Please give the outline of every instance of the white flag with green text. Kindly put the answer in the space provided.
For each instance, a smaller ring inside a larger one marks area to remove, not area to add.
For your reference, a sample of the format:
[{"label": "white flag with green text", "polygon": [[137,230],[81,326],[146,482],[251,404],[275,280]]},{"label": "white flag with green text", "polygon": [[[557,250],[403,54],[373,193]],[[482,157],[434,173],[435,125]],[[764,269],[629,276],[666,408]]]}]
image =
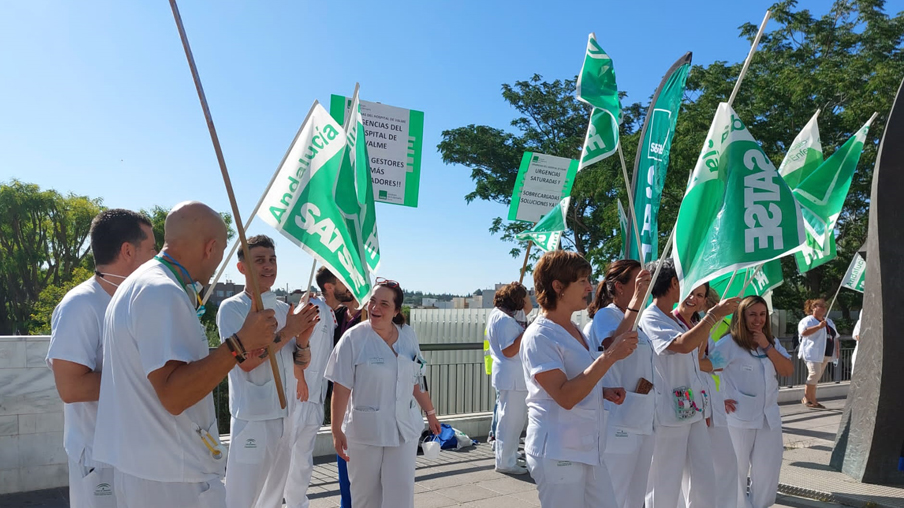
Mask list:
[{"label": "white flag with green text", "polygon": [[530,240],[542,250],[547,253],[558,248],[563,232],[567,229],[566,216],[571,197],[569,196],[562,199],[558,205],[556,206],[536,223],[533,228],[522,233],[516,234],[516,238],[520,240]]},{"label": "white flag with green text", "polygon": [[604,159],[616,152],[619,141],[619,124],[621,120],[621,107],[612,60],[598,44],[593,33],[588,36],[588,42],[583,65],[577,79],[576,88],[577,99],[593,107],[579,162],[578,170]]}]

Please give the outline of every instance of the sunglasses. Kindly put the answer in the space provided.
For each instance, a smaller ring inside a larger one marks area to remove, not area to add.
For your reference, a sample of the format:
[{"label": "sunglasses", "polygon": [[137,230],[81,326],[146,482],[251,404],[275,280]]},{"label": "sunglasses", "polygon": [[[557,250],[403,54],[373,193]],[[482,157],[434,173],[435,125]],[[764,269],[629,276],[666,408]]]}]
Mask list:
[{"label": "sunglasses", "polygon": [[383,278],[378,276],[375,280],[375,286],[385,286],[391,288],[399,288],[400,284],[397,281]]}]

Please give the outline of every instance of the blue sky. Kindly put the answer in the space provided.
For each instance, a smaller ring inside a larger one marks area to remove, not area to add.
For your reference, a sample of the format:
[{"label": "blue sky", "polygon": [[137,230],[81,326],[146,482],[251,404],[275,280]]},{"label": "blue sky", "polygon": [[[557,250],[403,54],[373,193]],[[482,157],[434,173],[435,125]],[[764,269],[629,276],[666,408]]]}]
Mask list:
[{"label": "blue sky", "polygon": [[[377,204],[383,262],[379,275],[399,280],[406,289],[463,294],[515,278],[522,263],[507,254],[511,247],[486,231],[492,218],[507,213],[503,205],[484,202],[465,203],[463,196],[474,188],[466,168],[443,165],[435,148],[443,130],[474,123],[506,128],[517,113],[501,99],[500,86],[538,73],[549,79],[573,77],[580,69],[588,33],[592,31],[615,62],[619,88],[628,92],[628,101],[646,101],[668,66],[686,51],[694,51],[694,63],[707,64],[717,60],[742,61],[750,47],[736,29],[744,22],[759,23],[772,1],[587,1],[563,3],[470,1],[388,2],[182,0],[180,8],[222,144],[243,218],[247,219],[314,99],[328,105],[331,93],[350,94],[358,81],[363,99],[426,112],[419,208]],[[32,0],[0,4],[0,182],[16,178],[60,191],[103,198],[105,206],[138,209],[196,199],[225,212],[230,208],[168,3],[164,0],[136,2],[102,1],[75,2]],[[277,236],[281,286],[303,286],[312,258]],[[830,2],[813,0],[799,3],[821,16]],[[248,234],[275,232],[256,220]],[[904,9],[904,0],[887,2],[890,14]]]}]

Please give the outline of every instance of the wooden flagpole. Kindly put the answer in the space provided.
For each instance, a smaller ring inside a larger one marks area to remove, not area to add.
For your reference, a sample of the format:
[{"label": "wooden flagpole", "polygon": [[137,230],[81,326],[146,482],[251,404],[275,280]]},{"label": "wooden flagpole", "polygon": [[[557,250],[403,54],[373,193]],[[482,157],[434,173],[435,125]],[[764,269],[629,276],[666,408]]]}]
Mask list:
[{"label": "wooden flagpole", "polygon": [[[251,258],[245,234],[245,230],[237,203],[220,144],[199,75],[176,2],[176,0],[170,0],[170,4],[184,50],[207,124],[209,132],[230,202],[237,231],[245,259],[250,262]],[[282,381],[277,362],[275,349],[272,343],[267,348],[281,408],[285,408],[287,404]],[[262,301],[257,279],[253,276],[249,278],[251,286],[252,311],[263,309]]]},{"label": "wooden flagpole", "polygon": [[[642,243],[640,238],[636,211],[634,205],[633,193],[631,187],[631,183],[628,178],[625,159],[622,148],[621,139],[619,139],[618,146],[618,152],[620,160],[623,177],[625,181],[631,218],[633,225],[634,235],[637,246],[639,260],[643,263],[643,252],[641,247]],[[625,254],[626,259],[628,258],[627,251]]]},{"label": "wooden flagpole", "polygon": [[760,40],[764,32],[767,23],[772,13],[768,9],[756,35],[738,78],[734,86],[731,94],[728,100],[728,105],[732,106],[738,92],[741,84],[746,74],[753,57],[757,49]]},{"label": "wooden flagpole", "polygon": [[529,255],[533,244],[533,242],[529,240],[524,259],[522,267],[520,273],[519,284],[523,284],[523,281],[526,269],[527,264],[529,259]]}]

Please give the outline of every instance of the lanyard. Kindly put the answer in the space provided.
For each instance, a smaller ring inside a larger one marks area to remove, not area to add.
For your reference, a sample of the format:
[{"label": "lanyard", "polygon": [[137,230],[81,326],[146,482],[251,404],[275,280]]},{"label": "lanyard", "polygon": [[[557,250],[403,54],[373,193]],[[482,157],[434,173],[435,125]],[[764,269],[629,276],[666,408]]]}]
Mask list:
[{"label": "lanyard", "polygon": [[189,273],[182,265],[167,253],[162,253],[168,260],[158,255],[153,258],[166,266],[174,275],[177,281],[189,297],[195,309],[199,319],[202,317],[206,310],[198,293],[195,289],[192,284],[190,291],[189,286],[182,281],[182,277],[176,270],[172,263],[179,267],[179,268],[188,280],[191,280]]}]

